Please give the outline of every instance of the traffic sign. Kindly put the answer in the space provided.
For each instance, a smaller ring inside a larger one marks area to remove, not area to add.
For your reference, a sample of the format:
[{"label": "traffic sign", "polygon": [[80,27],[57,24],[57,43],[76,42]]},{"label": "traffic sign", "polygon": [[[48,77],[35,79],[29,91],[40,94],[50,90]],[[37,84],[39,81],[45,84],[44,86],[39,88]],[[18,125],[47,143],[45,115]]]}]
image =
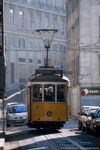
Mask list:
[{"label": "traffic sign", "polygon": [[85,96],[85,94],[86,94],[84,90],[81,91],[81,96]]}]

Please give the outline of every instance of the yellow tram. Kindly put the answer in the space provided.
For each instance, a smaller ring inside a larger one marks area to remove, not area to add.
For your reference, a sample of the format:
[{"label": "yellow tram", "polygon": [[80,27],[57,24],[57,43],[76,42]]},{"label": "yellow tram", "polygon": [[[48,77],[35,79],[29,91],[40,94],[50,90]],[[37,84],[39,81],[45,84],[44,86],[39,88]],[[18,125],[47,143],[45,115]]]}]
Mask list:
[{"label": "yellow tram", "polygon": [[64,126],[62,125],[68,120],[69,114],[69,106],[67,102],[68,91],[69,83],[69,79],[63,75],[63,73],[62,69],[58,69],[53,67],[47,66],[49,67],[40,67],[39,69],[35,70],[35,75],[30,76],[27,82],[26,93],[26,100],[28,111],[28,123],[29,127],[42,128],[50,128],[57,129]]}]

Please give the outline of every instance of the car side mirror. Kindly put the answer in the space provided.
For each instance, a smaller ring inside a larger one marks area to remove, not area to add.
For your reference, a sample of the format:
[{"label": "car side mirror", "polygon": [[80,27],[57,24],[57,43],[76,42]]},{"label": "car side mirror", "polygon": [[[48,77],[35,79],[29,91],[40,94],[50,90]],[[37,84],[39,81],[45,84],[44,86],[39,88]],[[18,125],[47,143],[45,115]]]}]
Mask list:
[{"label": "car side mirror", "polygon": [[80,115],[80,112],[77,113]]},{"label": "car side mirror", "polygon": [[85,114],[83,115],[87,116],[89,115]]}]

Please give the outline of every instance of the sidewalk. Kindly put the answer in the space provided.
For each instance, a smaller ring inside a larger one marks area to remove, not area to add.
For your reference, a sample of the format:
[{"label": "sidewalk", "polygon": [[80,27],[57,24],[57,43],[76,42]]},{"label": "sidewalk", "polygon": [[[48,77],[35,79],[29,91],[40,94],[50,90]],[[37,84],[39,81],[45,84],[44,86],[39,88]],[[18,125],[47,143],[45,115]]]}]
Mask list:
[{"label": "sidewalk", "polygon": [[67,124],[64,124],[64,128],[78,128],[78,121],[77,117],[71,116],[69,116],[69,120],[65,123]]}]

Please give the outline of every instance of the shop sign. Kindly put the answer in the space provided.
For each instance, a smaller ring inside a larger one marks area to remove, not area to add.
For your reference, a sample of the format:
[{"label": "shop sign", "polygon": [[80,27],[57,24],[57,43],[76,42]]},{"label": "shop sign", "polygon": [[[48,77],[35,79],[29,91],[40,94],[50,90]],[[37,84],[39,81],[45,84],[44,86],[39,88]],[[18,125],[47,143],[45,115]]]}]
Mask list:
[{"label": "shop sign", "polygon": [[100,88],[81,88],[81,92],[82,90],[85,91],[85,95],[100,95]]}]

